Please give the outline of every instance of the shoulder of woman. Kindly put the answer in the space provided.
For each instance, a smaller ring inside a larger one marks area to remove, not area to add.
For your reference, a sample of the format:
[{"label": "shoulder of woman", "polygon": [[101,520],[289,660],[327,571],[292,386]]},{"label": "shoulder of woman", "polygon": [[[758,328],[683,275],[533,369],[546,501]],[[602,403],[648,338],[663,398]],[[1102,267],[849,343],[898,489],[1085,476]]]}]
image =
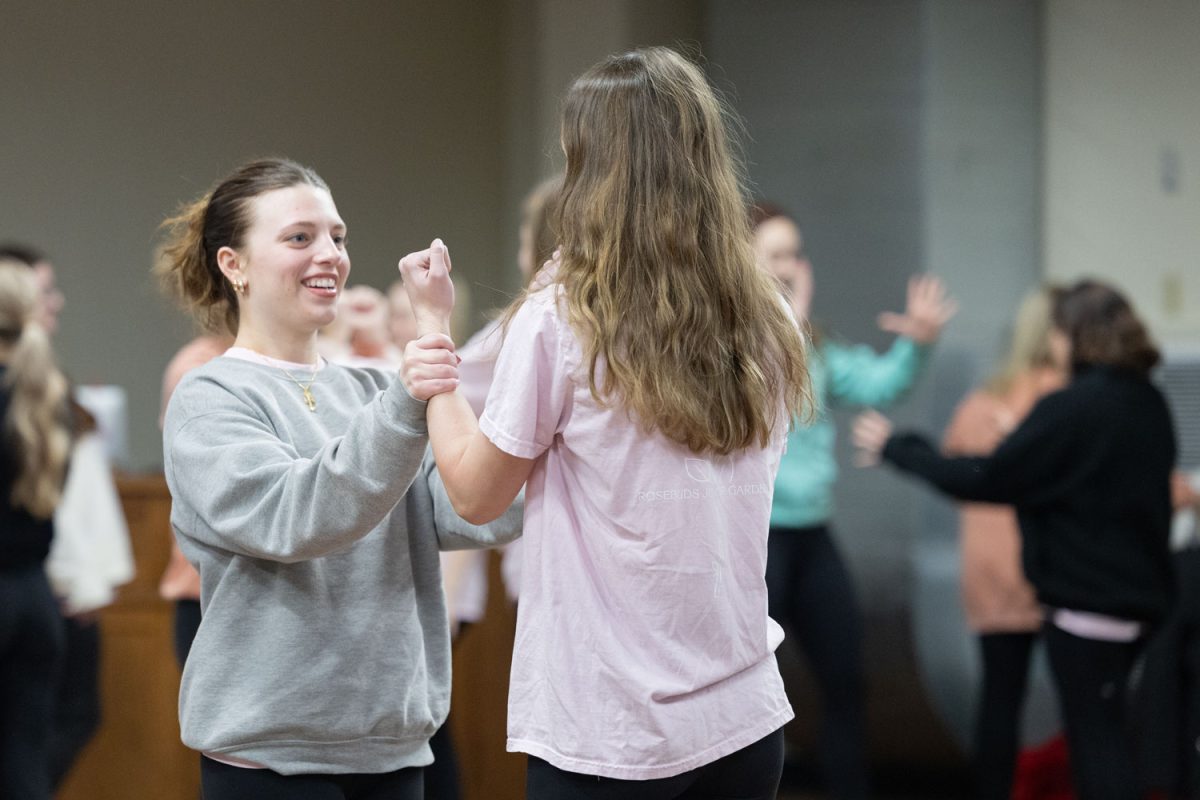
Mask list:
[{"label": "shoulder of woman", "polygon": [[167,407],[168,417],[173,410],[177,413],[184,413],[188,416],[200,416],[232,410],[245,411],[253,406],[252,398],[269,378],[266,373],[273,368],[237,358],[218,357],[185,373],[172,395]]},{"label": "shoulder of woman", "polygon": [[502,324],[502,332],[501,341],[507,341],[514,329],[529,332],[553,331],[558,332],[570,331],[570,311],[565,290],[561,284],[551,284],[529,294],[507,323]]}]

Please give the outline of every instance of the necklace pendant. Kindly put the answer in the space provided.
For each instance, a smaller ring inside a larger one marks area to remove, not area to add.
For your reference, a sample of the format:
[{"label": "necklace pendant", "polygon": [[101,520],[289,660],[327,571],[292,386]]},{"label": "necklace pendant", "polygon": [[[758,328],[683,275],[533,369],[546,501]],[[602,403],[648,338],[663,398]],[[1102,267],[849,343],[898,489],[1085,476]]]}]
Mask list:
[{"label": "necklace pendant", "polygon": [[302,387],[304,400],[310,411],[315,413],[316,407],[316,401],[309,388],[305,387]]}]

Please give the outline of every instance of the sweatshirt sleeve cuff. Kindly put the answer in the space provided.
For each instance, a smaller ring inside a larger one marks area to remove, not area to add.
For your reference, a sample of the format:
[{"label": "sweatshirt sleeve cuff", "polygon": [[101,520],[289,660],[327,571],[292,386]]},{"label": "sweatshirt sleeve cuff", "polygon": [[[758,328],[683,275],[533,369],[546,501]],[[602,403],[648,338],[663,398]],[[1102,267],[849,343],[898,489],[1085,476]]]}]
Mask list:
[{"label": "sweatshirt sleeve cuff", "polygon": [[382,400],[395,423],[416,433],[423,434],[427,433],[426,411],[427,403],[417,399],[410,394],[402,380],[397,379],[392,384],[382,395]]}]

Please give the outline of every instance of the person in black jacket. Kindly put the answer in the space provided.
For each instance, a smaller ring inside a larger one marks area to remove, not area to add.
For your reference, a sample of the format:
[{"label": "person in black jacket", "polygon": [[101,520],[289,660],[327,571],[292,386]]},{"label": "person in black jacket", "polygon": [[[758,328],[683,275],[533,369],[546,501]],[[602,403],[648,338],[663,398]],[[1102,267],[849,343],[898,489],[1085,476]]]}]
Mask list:
[{"label": "person in black jacket", "polygon": [[1022,537],[1024,570],[1047,612],[1044,636],[1064,720],[1076,789],[1081,800],[1129,800],[1140,796],[1125,703],[1128,677],[1150,629],[1167,615],[1174,598],[1168,543],[1171,518],[1171,474],[1176,458],[1176,443],[1167,403],[1148,375],[1161,357],[1129,303],[1117,290],[1096,281],[1082,281],[1064,292],[1055,303],[1052,346],[1059,361],[1070,368],[1068,387],[1045,397],[989,457],[943,457],[931,442],[915,434],[893,434],[888,420],[871,411],[856,420],[854,438],[863,465],[881,460],[924,479],[955,499],[1015,505]]},{"label": "person in black jacket", "polygon": [[54,683],[63,648],[63,634],[55,600],[43,568],[53,536],[51,519],[61,494],[71,440],[67,420],[67,381],[55,366],[46,332],[34,317],[38,311],[38,289],[31,271],[18,262],[0,257],[0,797],[45,800],[51,797],[48,766]]}]

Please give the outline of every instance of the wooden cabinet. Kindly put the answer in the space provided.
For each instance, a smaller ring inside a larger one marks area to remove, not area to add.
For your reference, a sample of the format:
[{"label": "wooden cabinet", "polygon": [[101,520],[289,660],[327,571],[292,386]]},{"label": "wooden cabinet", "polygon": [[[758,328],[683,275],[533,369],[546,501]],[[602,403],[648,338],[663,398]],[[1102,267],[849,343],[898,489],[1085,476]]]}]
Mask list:
[{"label": "wooden cabinet", "polygon": [[[170,554],[169,494],[162,476],[119,477],[118,487],[129,526],[137,572],[133,581],[121,589],[115,603],[101,612],[102,639],[101,696],[103,718],[97,735],[87,747],[58,795],[58,800],[196,800],[199,796],[198,755],[180,743],[177,710],[179,675],[172,649],[173,605],[158,598],[157,585]],[[499,555],[492,553],[489,565],[489,599],[487,619],[465,631],[455,649],[452,732],[458,751],[464,800],[518,800],[524,796],[524,756],[505,753],[506,703],[515,616],[500,587]]]}]

